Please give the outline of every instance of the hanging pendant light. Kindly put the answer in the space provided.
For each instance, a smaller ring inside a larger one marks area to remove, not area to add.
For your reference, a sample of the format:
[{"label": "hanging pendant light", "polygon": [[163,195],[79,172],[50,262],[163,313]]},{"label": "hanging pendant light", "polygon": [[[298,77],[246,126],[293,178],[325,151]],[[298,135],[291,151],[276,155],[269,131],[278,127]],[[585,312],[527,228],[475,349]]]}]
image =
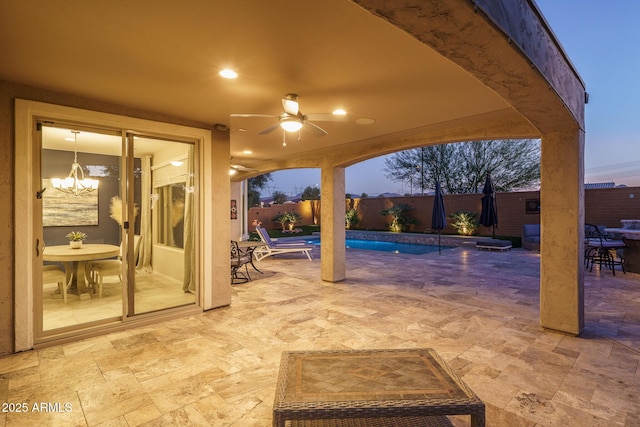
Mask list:
[{"label": "hanging pendant light", "polygon": [[77,156],[77,135],[80,131],[71,131],[74,135],[74,159],[68,177],[63,179],[57,178],[52,178],[52,184],[55,189],[64,193],[71,194],[77,196],[94,191],[98,188],[98,180],[85,178],[82,166],[78,163]]}]

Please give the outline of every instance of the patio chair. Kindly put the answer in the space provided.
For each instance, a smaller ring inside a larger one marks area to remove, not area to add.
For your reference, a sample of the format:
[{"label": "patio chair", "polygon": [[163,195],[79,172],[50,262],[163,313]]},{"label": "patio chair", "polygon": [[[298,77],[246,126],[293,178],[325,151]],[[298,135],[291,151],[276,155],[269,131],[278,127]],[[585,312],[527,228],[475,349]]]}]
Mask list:
[{"label": "patio chair", "polygon": [[622,267],[623,274],[625,274],[624,259],[620,254],[619,250],[625,248],[625,243],[621,240],[610,240],[603,232],[604,227],[600,227],[590,224],[585,224],[585,242],[584,259],[585,267],[592,271],[594,264],[598,264],[601,271],[603,265],[612,270],[612,273],[615,277],[615,269],[618,265]]},{"label": "patio chair", "polygon": [[[231,284],[244,283],[251,280],[248,270],[248,266],[251,262],[251,253],[245,253],[240,250],[236,241],[231,240],[230,248],[231,264]],[[240,271],[243,265],[245,272]]]},{"label": "patio chair", "polygon": [[261,227],[256,227],[256,230],[262,241],[265,245],[256,248],[253,253],[255,258],[259,261],[269,256],[288,253],[304,253],[310,261],[312,259],[311,254],[312,246],[308,246],[303,242],[274,242],[270,237],[265,229]]}]

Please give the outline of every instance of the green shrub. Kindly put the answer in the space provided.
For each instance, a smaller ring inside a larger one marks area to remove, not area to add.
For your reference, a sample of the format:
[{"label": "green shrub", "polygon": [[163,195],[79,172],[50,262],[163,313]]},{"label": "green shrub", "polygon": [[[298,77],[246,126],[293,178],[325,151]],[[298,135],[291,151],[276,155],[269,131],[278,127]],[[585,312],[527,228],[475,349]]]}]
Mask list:
[{"label": "green shrub", "polygon": [[477,214],[475,212],[463,211],[457,211],[449,216],[455,221],[451,224],[457,230],[458,234],[468,236],[474,235],[479,225],[477,218]]},{"label": "green shrub", "polygon": [[345,213],[345,225],[347,229],[351,229],[351,228],[356,226],[359,222],[358,211],[356,208],[352,208]]},{"label": "green shrub", "polygon": [[389,230],[393,232],[400,232],[404,231],[412,225],[416,223],[415,219],[410,217],[409,213],[413,208],[412,206],[405,204],[399,204],[391,207],[380,212],[384,216],[392,216],[392,221],[388,225]]}]

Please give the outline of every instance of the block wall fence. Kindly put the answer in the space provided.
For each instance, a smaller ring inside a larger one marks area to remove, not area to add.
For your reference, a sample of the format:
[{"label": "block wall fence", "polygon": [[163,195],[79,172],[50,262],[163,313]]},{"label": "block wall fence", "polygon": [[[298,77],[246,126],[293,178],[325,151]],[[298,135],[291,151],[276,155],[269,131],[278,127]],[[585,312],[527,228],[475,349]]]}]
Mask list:
[{"label": "block wall fence", "polygon": [[[585,190],[585,222],[610,227],[621,227],[620,219],[640,219],[640,187],[624,187],[609,189],[593,189]],[[359,222],[354,229],[386,230],[389,219],[381,215],[380,211],[399,204],[406,204],[413,207],[409,215],[417,221],[412,231],[421,232],[430,232],[433,201],[433,196],[423,196],[415,195],[399,197],[379,197],[347,199],[347,209],[354,207],[358,210]],[[496,193],[499,223],[496,229],[496,236],[521,236],[521,225],[540,222],[540,215],[536,207],[545,208],[539,205],[540,196],[539,191]],[[274,217],[286,212],[296,212],[302,217],[298,225],[313,225],[312,204],[318,205],[321,201],[305,201],[297,203],[250,208],[248,215],[249,227],[256,220],[261,222],[263,227],[270,229],[276,229],[280,227],[279,223],[272,221]],[[465,194],[463,195],[444,195],[444,201],[447,215],[460,211],[476,212],[479,219],[481,208],[481,194]],[[456,230],[451,225],[452,219],[448,219],[448,224],[443,234],[456,234]],[[482,236],[491,235],[491,231],[481,225],[476,234]],[[315,221],[319,225],[319,216]]]}]

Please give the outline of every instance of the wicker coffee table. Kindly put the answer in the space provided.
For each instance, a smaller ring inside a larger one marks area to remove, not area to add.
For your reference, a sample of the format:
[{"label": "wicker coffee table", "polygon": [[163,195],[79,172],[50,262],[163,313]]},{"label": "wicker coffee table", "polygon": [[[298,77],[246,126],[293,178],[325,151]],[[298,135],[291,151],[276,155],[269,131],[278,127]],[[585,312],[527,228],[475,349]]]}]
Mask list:
[{"label": "wicker coffee table", "polygon": [[483,403],[475,394],[446,364],[433,349],[423,348],[419,349],[283,352],[282,356],[273,409],[273,426],[281,427],[360,426],[430,426],[451,425],[445,415],[470,415],[472,427],[485,426],[485,408]]}]

